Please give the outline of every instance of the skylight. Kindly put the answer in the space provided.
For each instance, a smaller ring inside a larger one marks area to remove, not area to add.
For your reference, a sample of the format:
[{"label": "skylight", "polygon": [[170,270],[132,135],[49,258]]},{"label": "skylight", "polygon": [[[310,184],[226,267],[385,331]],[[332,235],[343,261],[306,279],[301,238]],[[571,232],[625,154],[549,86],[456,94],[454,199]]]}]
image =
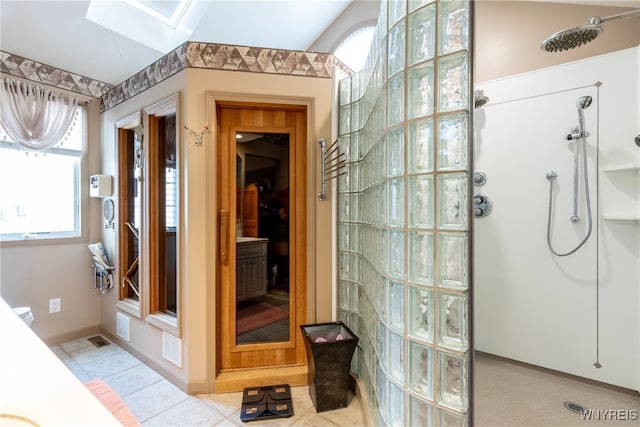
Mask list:
[{"label": "skylight", "polygon": [[175,29],[179,22],[190,5],[191,0],[168,1],[169,0],[160,1],[138,0],[125,0],[132,6]]},{"label": "skylight", "polygon": [[86,14],[86,18],[114,32],[136,41],[165,54],[187,41],[209,6],[209,2],[202,1],[182,0],[169,1],[133,0],[117,1],[91,0]]}]

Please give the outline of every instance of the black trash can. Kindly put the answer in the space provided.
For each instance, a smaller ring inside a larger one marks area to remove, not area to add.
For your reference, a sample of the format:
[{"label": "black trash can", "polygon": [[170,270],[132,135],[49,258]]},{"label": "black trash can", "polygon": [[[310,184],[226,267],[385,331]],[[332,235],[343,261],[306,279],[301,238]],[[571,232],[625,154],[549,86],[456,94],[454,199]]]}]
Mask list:
[{"label": "black trash can", "polygon": [[306,325],[300,325],[305,341],[305,346],[309,364],[309,394],[317,412],[323,412],[347,407],[349,403],[349,385],[351,360],[359,339],[344,323],[340,322],[334,322]]}]

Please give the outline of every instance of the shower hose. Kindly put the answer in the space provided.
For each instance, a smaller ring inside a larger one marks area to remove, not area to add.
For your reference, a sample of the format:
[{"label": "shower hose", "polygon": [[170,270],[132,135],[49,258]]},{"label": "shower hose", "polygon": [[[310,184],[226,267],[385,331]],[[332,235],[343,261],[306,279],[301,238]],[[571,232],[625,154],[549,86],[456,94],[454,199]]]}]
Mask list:
[{"label": "shower hose", "polygon": [[573,254],[583,246],[589,238],[592,231],[592,216],[589,189],[586,149],[586,143],[583,136],[581,139],[583,165],[587,210],[588,224],[588,228],[586,236],[583,239],[577,246],[568,252],[564,253],[557,252],[553,247],[551,240],[551,226],[553,186],[553,179],[549,179],[550,186],[549,193],[547,232],[547,241],[550,251],[555,255],[561,257],[567,256]]}]

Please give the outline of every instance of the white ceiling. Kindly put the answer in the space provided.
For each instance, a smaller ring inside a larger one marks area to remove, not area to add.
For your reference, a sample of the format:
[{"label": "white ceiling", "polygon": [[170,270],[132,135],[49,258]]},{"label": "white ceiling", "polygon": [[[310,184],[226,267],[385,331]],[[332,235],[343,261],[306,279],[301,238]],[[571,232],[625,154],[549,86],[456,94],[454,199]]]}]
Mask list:
[{"label": "white ceiling", "polygon": [[[165,54],[86,19],[90,1],[30,1],[0,0],[0,49],[35,61],[111,84],[117,84],[154,62]],[[194,0],[202,10],[201,18],[188,40],[194,41],[297,50],[306,50],[348,6],[352,0]],[[140,24],[142,31],[153,31],[148,24]],[[98,0],[102,2],[114,3],[114,0]],[[184,41],[176,41],[174,49]]]},{"label": "white ceiling", "polygon": [[[0,0],[0,49],[45,64],[110,84],[118,84],[163,56],[164,52],[153,49],[86,19],[86,15],[90,4],[89,0],[59,1]],[[204,42],[297,50],[306,50],[354,0],[194,0],[201,9],[201,18],[188,40]],[[640,7],[640,0],[533,0],[629,7]],[[155,35],[154,29],[146,24],[136,24],[144,31]],[[105,3],[125,3],[117,0],[93,0]],[[174,48],[183,42],[175,40]]]}]

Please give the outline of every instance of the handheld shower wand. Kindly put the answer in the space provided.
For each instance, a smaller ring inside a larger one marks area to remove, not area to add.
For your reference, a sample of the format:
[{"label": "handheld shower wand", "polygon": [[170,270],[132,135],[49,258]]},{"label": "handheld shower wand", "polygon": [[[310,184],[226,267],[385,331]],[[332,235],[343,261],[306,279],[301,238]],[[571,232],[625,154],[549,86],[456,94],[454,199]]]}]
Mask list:
[{"label": "handheld shower wand", "polygon": [[567,136],[567,140],[576,140],[590,136],[589,132],[585,131],[584,118],[584,110],[590,106],[592,102],[592,96],[581,96],[576,102],[576,107],[577,107],[579,126],[572,128],[571,132]]}]

